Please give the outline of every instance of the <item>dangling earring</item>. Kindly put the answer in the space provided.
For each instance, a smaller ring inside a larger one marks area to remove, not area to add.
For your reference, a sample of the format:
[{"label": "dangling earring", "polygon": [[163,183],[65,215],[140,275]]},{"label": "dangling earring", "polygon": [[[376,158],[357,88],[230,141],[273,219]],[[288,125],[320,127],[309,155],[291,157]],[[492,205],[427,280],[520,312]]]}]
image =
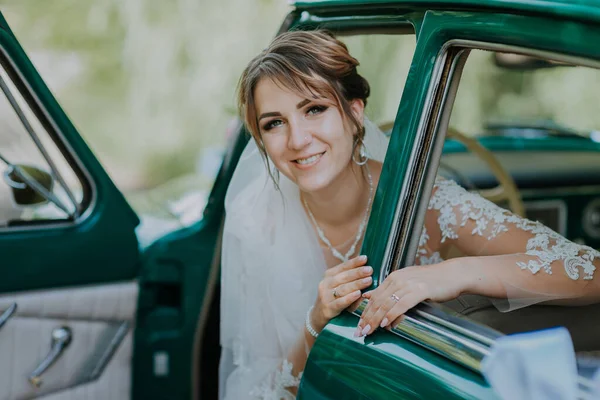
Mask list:
[{"label": "dangling earring", "polygon": [[369,159],[366,153],[366,151],[364,143],[362,139],[358,139],[359,144],[358,147],[359,159],[357,160],[356,156],[356,152],[353,152],[352,158],[353,162],[359,166],[363,166],[367,163]]}]

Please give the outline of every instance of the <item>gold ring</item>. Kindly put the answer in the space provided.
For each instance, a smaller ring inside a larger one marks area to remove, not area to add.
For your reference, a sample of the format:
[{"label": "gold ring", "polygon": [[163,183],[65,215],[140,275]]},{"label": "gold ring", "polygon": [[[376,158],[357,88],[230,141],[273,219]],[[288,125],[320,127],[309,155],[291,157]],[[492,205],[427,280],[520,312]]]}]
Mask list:
[{"label": "gold ring", "polygon": [[392,294],[391,297],[395,302],[401,301],[400,300],[400,299],[396,294]]},{"label": "gold ring", "polygon": [[337,289],[334,289],[333,292],[333,296],[334,298],[338,298],[339,296],[338,292],[337,294]]}]

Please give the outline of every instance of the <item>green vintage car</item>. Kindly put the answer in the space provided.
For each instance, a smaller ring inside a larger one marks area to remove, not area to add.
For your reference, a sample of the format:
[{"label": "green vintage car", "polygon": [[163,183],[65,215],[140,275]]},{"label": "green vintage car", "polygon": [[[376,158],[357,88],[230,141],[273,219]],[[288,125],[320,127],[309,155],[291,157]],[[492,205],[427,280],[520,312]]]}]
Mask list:
[{"label": "green vintage car", "polygon": [[[3,180],[0,184],[0,249],[3,255],[0,285],[0,398],[189,399],[217,399],[220,243],[226,188],[248,137],[241,125],[229,146],[202,215],[181,228],[168,227],[158,236],[143,212],[136,212],[88,147],[39,76],[4,19],[0,16],[0,81],[3,130],[0,140]],[[446,176],[514,211],[540,221],[573,240],[600,249],[600,159],[598,93],[600,82],[600,2],[592,0],[485,1],[371,0],[297,0],[280,30],[327,28],[343,36],[373,86],[368,113],[391,137],[363,248],[380,281],[394,269],[413,264],[429,195],[436,174]],[[499,313],[486,298],[465,297],[445,305],[423,304],[412,310],[394,331],[379,331],[365,339],[352,337],[359,317],[346,312],[327,325],[311,352],[298,394],[301,399],[498,398],[481,373],[481,362],[496,340],[504,334],[561,326],[569,328],[579,359],[579,396],[585,398],[593,388],[591,372],[598,364],[600,345],[599,307],[533,306],[509,313]],[[369,59],[359,58],[369,48]]]}]

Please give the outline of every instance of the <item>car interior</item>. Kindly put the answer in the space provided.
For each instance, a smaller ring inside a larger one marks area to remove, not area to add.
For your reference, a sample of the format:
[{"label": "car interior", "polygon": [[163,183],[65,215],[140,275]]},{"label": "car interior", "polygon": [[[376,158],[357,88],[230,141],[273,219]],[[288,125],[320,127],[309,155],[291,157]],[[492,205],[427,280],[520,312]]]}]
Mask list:
[{"label": "car interior", "polygon": [[[455,181],[468,190],[477,192],[495,203],[529,219],[538,221],[574,242],[600,249],[599,223],[600,217],[600,147],[595,140],[594,128],[598,126],[593,106],[586,104],[587,90],[584,83],[586,79],[597,79],[600,70],[516,54],[498,53],[480,50],[471,50],[462,73],[452,111],[443,154],[439,165],[438,174]],[[508,312],[500,312],[487,297],[465,295],[444,305],[457,313],[506,334],[563,326],[569,329],[576,351],[583,355],[600,354],[600,326],[593,322],[600,314],[600,304],[580,306],[532,305]],[[564,96],[553,96],[541,89],[551,81]],[[565,81],[578,84],[581,90],[562,91],[566,86]],[[485,112],[472,104],[486,102]]]}]

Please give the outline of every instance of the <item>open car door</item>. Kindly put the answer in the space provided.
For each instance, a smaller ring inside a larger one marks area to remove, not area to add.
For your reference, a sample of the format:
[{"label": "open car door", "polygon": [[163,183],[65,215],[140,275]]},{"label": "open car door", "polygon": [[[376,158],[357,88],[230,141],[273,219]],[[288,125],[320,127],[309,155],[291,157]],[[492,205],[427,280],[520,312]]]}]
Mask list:
[{"label": "open car door", "polygon": [[213,216],[159,238],[144,248],[139,242],[140,220],[89,149],[45,85],[11,31],[4,17],[0,14],[0,253],[0,399],[24,399],[41,397],[54,400],[79,398],[96,399],[189,399],[197,386],[203,326],[206,322],[208,305],[216,277],[213,257],[222,215],[222,206],[207,206]]},{"label": "open car door", "polygon": [[9,29],[4,18],[0,17],[0,146],[2,179],[0,183],[0,251],[2,255],[0,287],[0,372],[0,399],[29,398],[54,393],[52,399],[85,396],[96,398],[129,398],[131,389],[131,359],[138,292],[137,276],[139,255],[135,229],[139,220],[77,133],[40,78]]}]

